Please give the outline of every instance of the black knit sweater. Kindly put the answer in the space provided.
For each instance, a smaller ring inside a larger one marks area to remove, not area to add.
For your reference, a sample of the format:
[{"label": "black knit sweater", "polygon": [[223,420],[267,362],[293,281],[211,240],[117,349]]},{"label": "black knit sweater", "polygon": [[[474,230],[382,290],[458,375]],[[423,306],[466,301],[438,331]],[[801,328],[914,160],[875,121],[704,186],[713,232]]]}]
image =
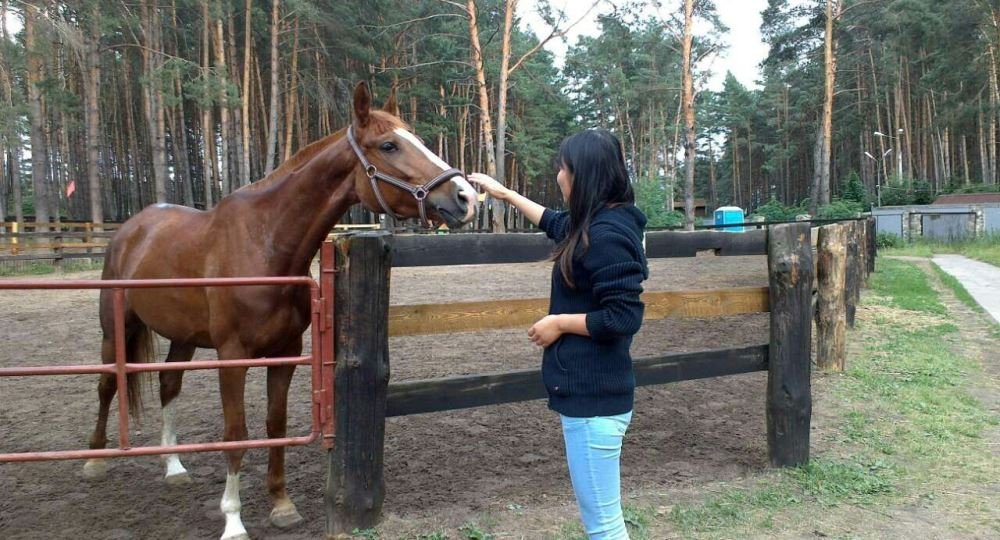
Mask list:
[{"label": "black knit sweater", "polygon": [[[640,299],[642,281],[649,276],[642,240],[646,218],[640,210],[631,205],[599,210],[589,227],[589,249],[574,261],[573,270],[574,288],[570,288],[563,279],[557,263],[553,268],[549,314],[586,314],[586,325],[591,337],[566,334],[544,350],[542,370],[543,380],[549,395],[549,408],[569,417],[590,417],[622,414],[632,410],[635,381],[629,349],[634,335],[639,329],[643,318],[644,306]],[[546,209],[539,224],[541,229],[556,242],[562,241],[568,230],[569,214]]]}]

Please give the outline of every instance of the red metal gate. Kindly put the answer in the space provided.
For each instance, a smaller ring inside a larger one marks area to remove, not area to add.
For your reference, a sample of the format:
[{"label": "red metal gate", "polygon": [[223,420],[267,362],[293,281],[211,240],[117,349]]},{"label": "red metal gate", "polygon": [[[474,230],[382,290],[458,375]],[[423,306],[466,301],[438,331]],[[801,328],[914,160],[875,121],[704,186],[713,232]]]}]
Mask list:
[{"label": "red metal gate", "polygon": [[[0,377],[52,375],[115,374],[117,379],[119,448],[11,453],[0,453],[0,462],[14,462],[103,458],[306,445],[322,437],[324,447],[331,448],[333,444],[333,376],[334,362],[333,339],[333,305],[334,261],[332,243],[324,243],[321,250],[319,283],[309,277],[273,277],[119,280],[0,280],[0,290],[77,289],[113,289],[115,352],[115,364],[0,368]],[[124,319],[123,307],[125,290],[141,288],[245,286],[251,285],[297,285],[311,288],[311,308],[312,354],[298,357],[196,361],[173,363],[128,363],[125,356]],[[129,445],[126,374],[131,373],[176,370],[200,370],[233,367],[260,367],[282,365],[307,365],[311,367],[311,385],[312,423],[309,435],[271,439],[134,447]]]}]

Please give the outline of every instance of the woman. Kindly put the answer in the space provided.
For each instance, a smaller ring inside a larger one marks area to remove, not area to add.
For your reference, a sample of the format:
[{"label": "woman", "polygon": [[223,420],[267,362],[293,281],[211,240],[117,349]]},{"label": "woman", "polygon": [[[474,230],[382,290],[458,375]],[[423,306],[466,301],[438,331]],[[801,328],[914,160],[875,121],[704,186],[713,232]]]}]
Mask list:
[{"label": "woman", "polygon": [[631,420],[635,382],[629,350],[633,335],[640,329],[644,307],[640,299],[641,283],[648,275],[642,240],[646,217],[634,205],[634,199],[619,140],[606,130],[587,130],[567,138],[560,146],[557,182],[570,210],[561,213],[548,209],[508,189],[486,175],[473,174],[468,178],[493,197],[512,204],[556,242],[549,313],[528,330],[530,340],[544,349],[542,372],[549,399],[549,408],[561,415],[568,467],[585,529],[590,539],[628,539],[621,507],[620,482],[620,454],[623,437]]}]

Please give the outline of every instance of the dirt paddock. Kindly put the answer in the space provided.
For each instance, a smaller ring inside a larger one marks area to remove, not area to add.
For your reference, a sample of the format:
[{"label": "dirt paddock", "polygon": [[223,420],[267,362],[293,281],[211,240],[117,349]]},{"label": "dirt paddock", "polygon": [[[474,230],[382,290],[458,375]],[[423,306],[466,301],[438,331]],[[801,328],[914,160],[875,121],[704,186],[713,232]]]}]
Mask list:
[{"label": "dirt paddock", "polygon": [[[539,401],[389,419],[386,428],[385,472],[386,486],[385,515],[395,522],[419,519],[454,526],[483,511],[572,501],[572,494],[565,468],[558,418]],[[80,461],[0,465],[0,538],[77,538],[138,539],[217,538],[225,523],[218,509],[224,485],[225,459],[218,453],[181,456],[195,481],[191,486],[169,487],[162,482],[162,466],[156,456],[115,461],[106,480],[83,480]],[[668,488],[736,478],[767,465],[764,397],[767,374],[752,374],[638,389],[634,419],[623,452],[624,491]],[[0,292],[0,366],[97,363],[100,339],[96,291]],[[0,379],[0,452],[85,448],[97,415],[96,375]],[[541,356],[521,329],[391,339],[392,381],[397,381],[538,367]],[[398,269],[392,275],[393,304],[436,303],[464,300],[544,297],[548,294],[549,264]],[[265,487],[266,451],[249,450],[243,468],[243,520],[252,538],[322,538],[325,454],[317,444],[287,451],[288,487],[306,522],[282,532],[266,524],[270,506]],[[648,321],[634,342],[634,357],[763,343],[769,339],[767,314],[708,320]],[[647,291],[767,285],[765,257],[700,257],[653,261]],[[215,373],[190,371],[185,377],[178,413],[179,442],[219,440],[222,423]],[[252,370],[246,391],[250,436],[263,437],[265,407],[264,370]],[[309,424],[308,371],[300,369],[291,398],[289,435],[306,434]],[[133,430],[133,445],[159,443],[158,391],[154,385],[146,393],[146,417]],[[97,279],[98,271],[61,276]],[[109,444],[116,444],[113,406]],[[214,351],[199,351],[198,358],[214,358]]]}]

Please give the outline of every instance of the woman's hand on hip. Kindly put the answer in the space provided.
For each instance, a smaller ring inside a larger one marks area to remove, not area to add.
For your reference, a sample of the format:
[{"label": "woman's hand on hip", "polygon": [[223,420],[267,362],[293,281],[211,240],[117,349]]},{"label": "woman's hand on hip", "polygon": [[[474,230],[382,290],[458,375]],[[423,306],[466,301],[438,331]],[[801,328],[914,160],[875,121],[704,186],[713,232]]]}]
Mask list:
[{"label": "woman's hand on hip", "polygon": [[544,348],[548,347],[561,337],[564,332],[559,315],[548,315],[534,324],[528,331],[528,335],[532,342],[537,345]]},{"label": "woman's hand on hip", "polygon": [[472,173],[468,175],[469,181],[478,186],[483,191],[492,197],[499,200],[505,200],[511,195],[512,191],[493,178],[487,175],[479,173]]}]

